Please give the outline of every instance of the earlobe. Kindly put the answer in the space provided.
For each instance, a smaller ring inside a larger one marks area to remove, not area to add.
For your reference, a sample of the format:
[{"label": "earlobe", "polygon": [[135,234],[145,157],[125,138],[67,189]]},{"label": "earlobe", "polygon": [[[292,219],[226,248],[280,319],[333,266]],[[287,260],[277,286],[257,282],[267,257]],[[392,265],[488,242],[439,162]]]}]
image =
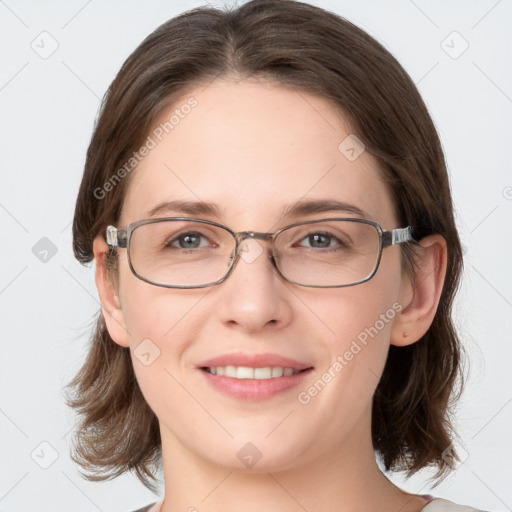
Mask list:
[{"label": "earlobe", "polygon": [[128,332],[126,328],[125,321],[116,285],[108,274],[106,264],[106,260],[108,251],[108,247],[103,237],[99,235],[95,239],[93,245],[93,249],[95,260],[95,280],[102,308],[102,314],[108,331],[110,336],[114,342],[123,347],[129,347]]},{"label": "earlobe", "polygon": [[409,278],[405,278],[400,299],[403,308],[393,324],[391,335],[391,345],[404,346],[409,345],[421,339],[430,327],[435,316],[443,288],[447,265],[447,247],[445,239],[439,234],[426,237],[420,241],[420,247],[416,258],[415,275]]}]

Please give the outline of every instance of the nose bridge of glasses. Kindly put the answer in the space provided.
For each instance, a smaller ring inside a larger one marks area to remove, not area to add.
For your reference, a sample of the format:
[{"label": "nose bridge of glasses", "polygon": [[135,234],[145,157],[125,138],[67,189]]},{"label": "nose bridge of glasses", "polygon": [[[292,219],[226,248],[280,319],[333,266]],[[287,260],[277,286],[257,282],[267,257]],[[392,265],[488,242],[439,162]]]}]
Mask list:
[{"label": "nose bridge of glasses", "polygon": [[240,243],[246,239],[265,240],[270,240],[274,237],[272,233],[267,233],[248,231],[243,231],[235,234],[235,237],[239,244]]},{"label": "nose bridge of glasses", "polygon": [[[276,235],[272,233],[257,232],[249,231],[243,231],[241,232],[235,233],[235,237],[239,253],[245,253],[250,252],[251,240],[253,241],[252,244],[256,247],[253,247],[253,253],[258,256],[264,251],[263,247],[255,240],[268,241],[272,243]],[[271,254],[269,258],[273,259]],[[248,242],[244,243],[247,239]]]},{"label": "nose bridge of glasses", "polygon": [[[247,263],[252,263],[256,260],[263,254],[266,252],[262,245],[261,245],[255,240],[270,241],[274,240],[274,234],[270,233],[266,233],[249,231],[242,231],[234,234],[236,241],[237,248],[236,253],[237,253],[236,262],[240,257]],[[273,254],[268,254],[269,257],[275,265]]]}]

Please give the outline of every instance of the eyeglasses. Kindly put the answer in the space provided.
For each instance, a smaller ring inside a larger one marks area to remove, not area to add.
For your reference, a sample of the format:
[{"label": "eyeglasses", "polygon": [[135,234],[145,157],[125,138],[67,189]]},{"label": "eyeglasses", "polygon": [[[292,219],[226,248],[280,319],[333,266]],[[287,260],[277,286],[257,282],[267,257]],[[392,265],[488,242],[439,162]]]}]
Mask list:
[{"label": "eyeglasses", "polygon": [[[273,233],[243,232],[235,233],[227,227],[211,221],[184,217],[174,217],[143,220],[129,224],[124,231],[109,225],[106,231],[106,242],[112,248],[127,248],[129,267],[136,277],[153,285],[171,288],[200,288],[216,285],[226,280],[241,257],[249,264],[264,252],[257,240],[272,242],[270,258],[281,277],[293,284],[309,287],[342,287],[360,284],[372,278],[378,269],[383,248],[413,240],[411,227],[401,228],[385,231],[374,221],[356,218],[330,218],[301,222],[286,226]],[[243,243],[247,238],[251,251],[244,250]]]}]

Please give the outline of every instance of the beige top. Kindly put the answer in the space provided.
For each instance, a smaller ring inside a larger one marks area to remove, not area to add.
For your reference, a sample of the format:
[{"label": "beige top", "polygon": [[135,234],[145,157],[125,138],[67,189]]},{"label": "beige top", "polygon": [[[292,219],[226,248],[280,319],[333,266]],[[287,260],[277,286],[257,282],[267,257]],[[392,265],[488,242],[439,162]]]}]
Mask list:
[{"label": "beige top", "polygon": [[425,506],[422,510],[422,512],[483,512],[471,507],[458,505],[450,501],[443,499],[437,498],[432,501]]},{"label": "beige top", "polygon": [[[471,507],[467,506],[458,505],[450,501],[443,499],[439,498],[435,498],[423,508],[421,512],[484,512]],[[163,498],[160,502],[156,503],[150,508],[148,512],[159,512],[163,502]]]}]

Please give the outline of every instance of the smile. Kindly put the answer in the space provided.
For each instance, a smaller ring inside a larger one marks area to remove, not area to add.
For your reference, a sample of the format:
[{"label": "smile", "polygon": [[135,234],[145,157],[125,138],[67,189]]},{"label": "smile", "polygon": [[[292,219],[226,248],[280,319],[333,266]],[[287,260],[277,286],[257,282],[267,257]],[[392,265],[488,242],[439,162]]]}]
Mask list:
[{"label": "smile", "polygon": [[213,375],[218,375],[238,379],[252,379],[261,380],[291,376],[300,373],[300,370],[296,370],[292,368],[282,367],[266,367],[256,368],[244,366],[235,366],[230,365],[226,366],[207,367],[203,369]]}]

